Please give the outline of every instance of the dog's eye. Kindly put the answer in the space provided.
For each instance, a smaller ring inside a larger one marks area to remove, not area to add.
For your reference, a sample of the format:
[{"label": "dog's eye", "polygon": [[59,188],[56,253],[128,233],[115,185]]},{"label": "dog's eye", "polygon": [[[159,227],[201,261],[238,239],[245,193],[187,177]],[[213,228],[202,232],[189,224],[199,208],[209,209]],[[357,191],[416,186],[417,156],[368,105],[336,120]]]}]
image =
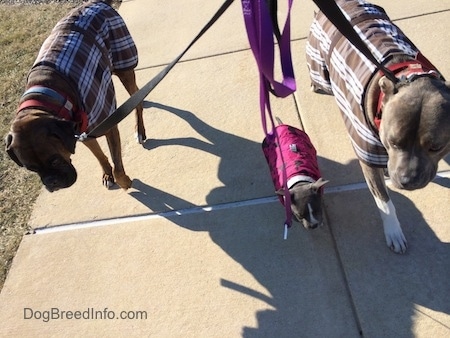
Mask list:
[{"label": "dog's eye", "polygon": [[53,167],[57,167],[61,165],[62,163],[61,159],[60,158],[56,158],[52,160],[50,164]]},{"label": "dog's eye", "polygon": [[389,142],[391,147],[392,148],[397,150],[401,148],[395,143],[396,142],[391,141]]},{"label": "dog's eye", "polygon": [[437,152],[441,151],[444,147],[439,145],[432,145],[429,149],[430,152]]}]

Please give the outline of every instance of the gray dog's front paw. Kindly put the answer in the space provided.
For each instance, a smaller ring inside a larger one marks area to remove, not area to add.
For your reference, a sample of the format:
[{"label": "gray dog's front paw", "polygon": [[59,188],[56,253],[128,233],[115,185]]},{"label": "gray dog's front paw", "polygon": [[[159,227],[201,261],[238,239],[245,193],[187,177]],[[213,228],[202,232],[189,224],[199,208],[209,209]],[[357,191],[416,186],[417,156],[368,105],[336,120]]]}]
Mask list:
[{"label": "gray dog's front paw", "polygon": [[375,198],[383,223],[384,232],[387,244],[390,249],[396,253],[402,254],[406,252],[407,248],[407,242],[405,237],[403,233],[399,222],[397,217],[395,208],[391,200],[385,202],[377,198]]},{"label": "gray dog's front paw", "polygon": [[389,248],[396,253],[402,254],[406,252],[407,248],[407,242],[399,223],[397,219],[393,220],[386,220],[383,224],[386,241]]}]

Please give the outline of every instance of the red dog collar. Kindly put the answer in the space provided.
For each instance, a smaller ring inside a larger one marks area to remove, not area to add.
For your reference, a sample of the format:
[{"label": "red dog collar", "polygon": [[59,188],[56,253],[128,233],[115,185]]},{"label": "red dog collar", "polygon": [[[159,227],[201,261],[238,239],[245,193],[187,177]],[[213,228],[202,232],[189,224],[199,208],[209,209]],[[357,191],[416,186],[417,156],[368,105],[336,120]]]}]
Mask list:
[{"label": "red dog collar", "polygon": [[[28,108],[40,108],[55,115],[65,120],[76,122],[78,131],[83,134],[87,129],[88,123],[87,114],[73,104],[67,95],[63,95],[52,89],[40,86],[32,86],[21,96],[21,102],[16,113]],[[45,98],[44,100],[32,98],[28,99],[26,97],[33,94],[40,94]]]},{"label": "red dog collar", "polygon": [[[419,52],[417,55],[415,60],[406,61],[401,63],[394,64],[386,67],[394,73],[397,78],[399,78],[400,82],[411,82],[418,77],[423,76],[429,76],[434,77],[439,79],[443,79],[443,77],[436,68],[432,65],[430,61],[426,58]],[[374,119],[374,123],[379,131],[382,117],[382,104],[385,94],[380,90],[376,114]]]}]

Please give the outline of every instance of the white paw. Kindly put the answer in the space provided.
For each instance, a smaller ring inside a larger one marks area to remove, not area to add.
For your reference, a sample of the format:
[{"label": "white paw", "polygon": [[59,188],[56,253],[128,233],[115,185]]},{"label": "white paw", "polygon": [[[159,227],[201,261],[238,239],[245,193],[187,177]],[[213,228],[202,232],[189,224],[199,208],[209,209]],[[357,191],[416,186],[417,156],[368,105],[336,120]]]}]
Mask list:
[{"label": "white paw", "polygon": [[393,222],[388,222],[390,221],[383,222],[384,232],[386,240],[387,245],[390,249],[396,253],[405,253],[407,249],[407,242],[399,223],[397,219]]},{"label": "white paw", "polygon": [[144,142],[142,135],[138,133],[135,133],[135,138],[138,144],[143,144],[143,140]]},{"label": "white paw", "polygon": [[407,248],[407,242],[405,237],[403,233],[399,222],[397,217],[395,208],[391,200],[385,202],[379,199],[375,198],[376,203],[379,209],[380,213],[383,223],[384,232],[387,244],[390,249],[396,253],[405,253]]},{"label": "white paw", "polygon": [[105,174],[102,180],[103,186],[105,186],[108,190],[112,188],[115,184],[114,179],[113,180],[112,176],[106,175]]}]

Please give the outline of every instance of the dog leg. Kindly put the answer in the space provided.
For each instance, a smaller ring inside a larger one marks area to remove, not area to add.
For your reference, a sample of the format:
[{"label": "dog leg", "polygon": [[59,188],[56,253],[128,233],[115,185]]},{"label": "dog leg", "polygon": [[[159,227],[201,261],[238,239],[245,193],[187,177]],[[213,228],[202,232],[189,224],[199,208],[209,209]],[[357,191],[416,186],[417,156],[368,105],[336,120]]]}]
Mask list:
[{"label": "dog leg", "polygon": [[[129,94],[132,95],[139,90],[139,89],[136,83],[136,79],[134,70],[127,70],[125,71],[116,71],[114,72],[119,78]],[[136,107],[136,125],[135,129],[136,133],[136,139],[139,144],[142,144],[146,139],[146,134],[143,119],[143,107],[142,102]]]},{"label": "dog leg", "polygon": [[119,131],[117,126],[113,126],[105,135],[110,151],[114,167],[113,172],[114,178],[116,182],[122,189],[126,189],[130,188],[132,184],[131,180],[125,173],[122,158],[121,144]]},{"label": "dog leg", "polygon": [[111,166],[106,156],[100,147],[97,140],[88,138],[82,143],[92,152],[99,162],[102,168],[103,172],[102,182],[105,187],[110,188],[114,185],[114,178]]},{"label": "dog leg", "polygon": [[403,233],[397,217],[395,208],[389,196],[384,178],[384,170],[380,168],[372,168],[365,164],[360,162],[366,181],[377,205],[382,219],[387,246],[397,253],[405,253],[407,248],[407,242]]}]

